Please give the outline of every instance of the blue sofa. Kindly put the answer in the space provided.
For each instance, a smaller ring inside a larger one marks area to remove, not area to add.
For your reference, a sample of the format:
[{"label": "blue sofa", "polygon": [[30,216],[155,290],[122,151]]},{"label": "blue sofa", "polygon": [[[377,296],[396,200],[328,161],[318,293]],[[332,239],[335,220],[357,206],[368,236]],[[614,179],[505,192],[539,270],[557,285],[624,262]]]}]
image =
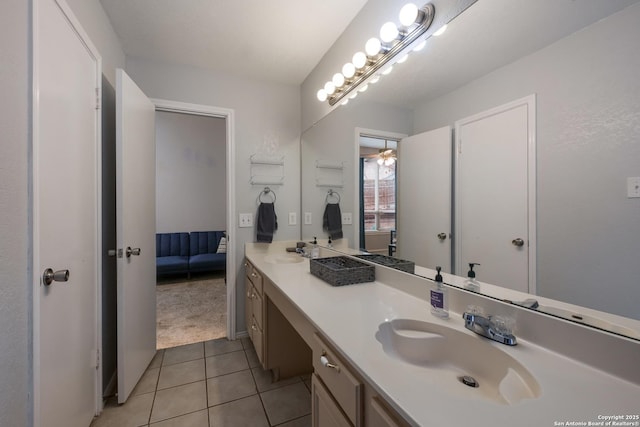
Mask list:
[{"label": "blue sofa", "polygon": [[222,271],[226,270],[226,253],[216,253],[221,239],[225,235],[225,231],[207,231],[201,232],[156,233],[156,258],[157,276],[176,274],[186,274],[189,278],[192,272],[201,272]]},{"label": "blue sofa", "polygon": [[175,274],[182,273],[189,275],[189,234],[185,232],[181,233],[160,233],[156,234],[156,259],[157,275]]},{"label": "blue sofa", "polygon": [[206,232],[190,232],[190,245],[189,268],[189,272],[197,272],[218,271],[226,269],[226,253],[216,254],[221,238],[226,234],[222,231],[208,231]]}]

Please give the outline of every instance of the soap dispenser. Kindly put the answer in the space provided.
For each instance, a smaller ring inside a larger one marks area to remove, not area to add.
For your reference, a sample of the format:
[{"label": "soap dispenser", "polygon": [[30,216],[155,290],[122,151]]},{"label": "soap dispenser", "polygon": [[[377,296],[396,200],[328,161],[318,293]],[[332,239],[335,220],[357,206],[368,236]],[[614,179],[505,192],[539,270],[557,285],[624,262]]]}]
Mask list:
[{"label": "soap dispenser", "polygon": [[311,251],[311,258],[316,259],[314,258],[319,258],[320,254],[320,250],[317,241],[317,239],[314,235],[314,241],[313,239],[312,246],[313,244]]},{"label": "soap dispenser", "polygon": [[469,268],[468,275],[467,273],[468,278],[464,283],[464,288],[471,291],[475,292],[479,292],[480,290],[480,284],[476,279],[476,274],[474,270],[473,269],[475,265],[481,265],[478,263],[469,263]]},{"label": "soap dispenser", "polygon": [[447,289],[443,283],[443,279],[440,273],[441,271],[441,267],[437,265],[436,270],[437,272],[433,286],[430,292],[431,313],[436,316],[442,318],[449,318]]}]

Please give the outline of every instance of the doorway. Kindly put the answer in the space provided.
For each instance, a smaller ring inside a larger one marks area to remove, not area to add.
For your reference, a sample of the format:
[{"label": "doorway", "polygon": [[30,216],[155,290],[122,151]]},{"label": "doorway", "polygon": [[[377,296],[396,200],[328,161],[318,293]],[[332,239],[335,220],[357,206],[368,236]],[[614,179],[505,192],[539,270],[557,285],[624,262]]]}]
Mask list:
[{"label": "doorway", "polygon": [[[226,161],[226,118],[169,111],[156,110],[156,221],[158,268],[156,288],[157,312],[157,350],[227,337],[226,321],[227,311],[225,271],[227,207],[225,203],[227,174]],[[174,269],[167,271],[164,263],[167,250],[185,255]]]}]

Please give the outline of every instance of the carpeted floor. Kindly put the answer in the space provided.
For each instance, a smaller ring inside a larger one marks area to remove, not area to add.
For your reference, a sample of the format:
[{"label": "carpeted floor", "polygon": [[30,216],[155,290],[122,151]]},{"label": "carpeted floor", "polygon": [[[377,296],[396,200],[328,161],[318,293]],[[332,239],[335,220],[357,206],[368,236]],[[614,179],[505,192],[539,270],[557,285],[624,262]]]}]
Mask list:
[{"label": "carpeted floor", "polygon": [[184,278],[164,279],[158,282],[156,289],[157,301],[157,349],[161,349],[210,340],[226,336],[226,288],[224,273],[219,274],[195,277],[190,280]]}]

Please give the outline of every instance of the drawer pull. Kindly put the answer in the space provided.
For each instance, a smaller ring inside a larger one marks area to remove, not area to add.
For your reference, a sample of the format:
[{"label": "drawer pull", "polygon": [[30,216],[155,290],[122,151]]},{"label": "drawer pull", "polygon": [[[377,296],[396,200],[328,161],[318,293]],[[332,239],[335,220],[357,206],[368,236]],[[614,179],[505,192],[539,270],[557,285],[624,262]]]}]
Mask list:
[{"label": "drawer pull", "polygon": [[340,372],[340,367],[337,365],[330,363],[327,357],[323,355],[323,356],[320,357],[320,361],[323,366],[329,368],[334,369],[338,372]]},{"label": "drawer pull", "polygon": [[251,299],[252,297],[251,292],[249,291],[247,291],[247,298]]},{"label": "drawer pull", "polygon": [[257,276],[258,275],[254,272],[252,272],[251,275],[251,277],[256,278]]},{"label": "drawer pull", "polygon": [[256,325],[254,324],[253,323],[251,327],[252,329],[252,330],[256,331],[257,329]]}]

